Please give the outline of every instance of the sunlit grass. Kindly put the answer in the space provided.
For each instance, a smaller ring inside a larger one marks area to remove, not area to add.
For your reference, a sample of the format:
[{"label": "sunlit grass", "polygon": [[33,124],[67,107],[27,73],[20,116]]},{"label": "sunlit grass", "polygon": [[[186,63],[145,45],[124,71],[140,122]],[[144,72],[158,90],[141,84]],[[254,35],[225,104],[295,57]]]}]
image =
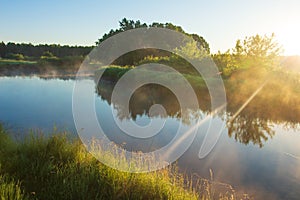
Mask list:
[{"label": "sunlit grass", "polygon": [[178,173],[177,169],[173,167],[150,173],[133,173],[121,172],[106,166],[97,161],[91,154],[87,152],[83,145],[76,139],[72,140],[65,134],[59,134],[48,137],[31,135],[19,142],[12,141],[0,126],[0,162],[1,166],[0,171],[0,199],[105,199],[205,199],[211,199],[207,192],[197,193],[191,182],[187,183],[182,174]]},{"label": "sunlit grass", "polygon": [[[190,82],[192,86],[201,87],[206,87],[204,79],[198,74],[193,74],[183,73],[177,72],[179,73],[161,71],[148,69],[143,69],[144,73],[138,73],[139,79],[143,79],[142,76],[145,76],[145,78],[153,76],[154,77],[158,79],[160,78],[165,81],[168,80],[174,84],[175,84],[178,79],[178,75],[182,75],[186,80]],[[121,66],[112,65],[101,68],[98,72],[95,73],[103,72],[103,70],[105,70],[101,78],[117,81],[118,80],[126,73],[130,70],[136,68],[133,66]],[[96,77],[98,77],[97,74]]]},{"label": "sunlit grass", "polygon": [[27,197],[22,190],[20,184],[20,182],[15,182],[12,180],[7,176],[0,176],[0,199],[3,200],[13,199],[14,200],[21,200],[28,199]]},{"label": "sunlit grass", "polygon": [[[176,165],[165,169],[149,173],[137,173],[121,172],[102,164],[93,157],[85,148],[79,140],[75,139],[70,139],[66,133],[55,134],[51,136],[46,137],[41,134],[31,134],[21,141],[13,141],[3,129],[0,124],[0,199],[86,199],[192,199],[204,199],[202,200],[216,199],[212,191],[210,180],[202,179],[197,179],[194,183],[190,180],[186,179],[183,174],[180,174]],[[219,195],[218,199],[235,199],[232,194]],[[98,152],[103,155],[112,156],[104,152]],[[198,192],[195,188],[199,188]]]}]

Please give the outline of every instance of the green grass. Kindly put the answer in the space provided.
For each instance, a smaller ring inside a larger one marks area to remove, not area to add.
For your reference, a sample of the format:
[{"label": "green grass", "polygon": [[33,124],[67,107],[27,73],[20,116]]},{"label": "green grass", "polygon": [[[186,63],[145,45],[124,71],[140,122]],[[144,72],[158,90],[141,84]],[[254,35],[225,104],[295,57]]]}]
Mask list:
[{"label": "green grass", "polygon": [[10,65],[23,64],[35,64],[38,62],[34,61],[30,61],[20,60],[4,59],[0,59],[0,66],[6,65]]},{"label": "green grass", "polygon": [[20,182],[15,182],[8,177],[6,176],[0,176],[0,199],[3,200],[13,199],[14,200],[19,200],[28,199],[23,192],[20,185]]},{"label": "green grass", "polygon": [[[113,80],[117,80],[121,77],[128,71],[134,67],[130,66],[123,66],[123,67],[115,65],[111,65],[109,66],[103,67],[96,71],[96,77],[98,77],[99,73],[101,73],[103,72],[103,74],[102,76],[107,79]],[[104,73],[103,70],[104,70],[105,70]]]},{"label": "green grass", "polygon": [[[178,173],[177,167],[172,167],[158,171],[149,173],[128,173],[115,170],[102,164],[89,154],[79,140],[72,140],[67,137],[66,133],[55,134],[46,138],[41,135],[37,136],[29,135],[24,140],[17,142],[12,140],[0,124],[0,199],[61,199],[125,199],[201,199],[205,200],[214,199],[211,188],[209,186],[209,180],[201,179],[202,193],[196,192],[191,182],[186,182],[182,174]],[[219,197],[216,199],[233,199],[232,195],[229,197]],[[107,152],[97,152],[99,153],[107,156]]]},{"label": "green grass", "polygon": [[206,193],[201,196],[188,184],[184,180],[183,176],[176,171],[174,167],[150,173],[129,173],[117,171],[98,162],[92,155],[87,152],[82,144],[77,140],[72,140],[64,134],[56,134],[47,138],[42,136],[28,136],[23,140],[18,142],[12,141],[0,125],[0,199],[41,199],[45,200],[50,199],[152,199],[199,199],[211,199]]},{"label": "green grass", "polygon": [[[139,78],[142,79],[141,75],[147,77],[152,76],[156,78],[160,78],[163,80],[168,80],[174,84],[178,84],[175,82],[178,81],[178,74],[182,75],[182,76],[194,86],[199,87],[206,87],[206,85],[204,79],[199,75],[194,74],[182,73],[178,72],[177,74],[172,72],[167,72],[148,69],[143,71],[145,71],[145,73],[138,74]],[[103,78],[104,78],[116,81],[122,77],[125,73],[134,68],[134,66],[123,66],[109,65],[111,66],[104,67],[99,70],[98,73],[103,70],[105,70],[103,74]]]}]

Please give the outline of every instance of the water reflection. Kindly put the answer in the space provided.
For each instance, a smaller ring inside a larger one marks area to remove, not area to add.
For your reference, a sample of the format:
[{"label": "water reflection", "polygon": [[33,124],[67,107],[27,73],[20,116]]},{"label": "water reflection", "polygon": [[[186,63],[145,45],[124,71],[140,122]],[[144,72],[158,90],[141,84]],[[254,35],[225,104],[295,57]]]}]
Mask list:
[{"label": "water reflection", "polygon": [[[216,147],[206,158],[199,160],[198,157],[199,148],[204,138],[204,133],[207,126],[202,127],[193,144],[183,156],[179,159],[179,165],[185,173],[191,174],[195,173],[209,179],[209,170],[213,168],[215,180],[231,184],[240,190],[250,194],[257,199],[297,199],[300,195],[299,190],[300,170],[299,145],[295,144],[300,139],[299,131],[300,113],[295,110],[295,107],[285,103],[276,94],[270,94],[269,84],[247,105],[247,107],[234,118],[233,117],[238,110],[251,94],[256,87],[254,84],[247,94],[227,92],[228,103],[227,112],[217,117],[226,121],[227,125],[228,135],[222,135]],[[191,119],[197,118],[197,112],[190,111],[190,119],[181,116],[180,106],[175,96],[166,88],[156,85],[146,85],[136,90],[130,101],[130,113],[124,116],[124,110],[120,109],[117,112],[121,119],[132,119],[138,121],[139,116],[149,116],[149,109],[153,104],[158,103],[162,104],[165,108],[167,112],[167,118],[176,118],[181,120],[188,125]],[[98,85],[96,90],[99,96],[110,105],[116,103],[111,101],[111,94],[115,84],[113,81],[106,81],[102,80]],[[205,116],[210,112],[209,95],[207,92],[196,90],[199,103],[199,108]],[[158,144],[163,138],[171,136],[172,129],[168,129],[162,136],[155,141],[150,145]],[[117,106],[119,109],[123,106]]]},{"label": "water reflection", "polygon": [[115,103],[111,101],[111,97],[113,89],[115,85],[113,82],[107,81],[102,81],[100,85],[97,88],[97,92],[101,99],[106,100],[110,104],[114,104],[114,107],[118,109],[118,116],[121,120],[124,119],[131,119],[136,120],[137,116],[147,115],[149,118],[149,110],[152,105],[157,104],[161,104],[165,108],[167,116],[163,117],[171,117],[180,118],[181,116],[180,106],[178,101],[175,96],[171,91],[166,88],[162,86],[151,84],[146,85],[136,90],[132,96],[129,102],[129,113],[124,110],[127,109],[127,105],[115,105]]},{"label": "water reflection", "polygon": [[[298,109],[297,98],[293,98],[293,103],[284,103],[284,98],[276,98],[280,93],[275,95],[266,92],[269,88],[264,92],[259,94],[234,120],[230,120],[243,103],[250,96],[239,92],[227,91],[228,104],[226,113],[218,117],[218,120],[226,120],[229,137],[224,133],[213,151],[204,159],[198,160],[199,146],[203,140],[207,125],[203,126],[190,148],[178,161],[180,168],[187,174],[195,173],[204,178],[210,178],[209,169],[213,169],[215,181],[230,183],[238,190],[243,190],[248,193],[255,194],[256,199],[299,199],[300,193],[300,148],[299,144],[300,139],[299,128],[300,115]],[[73,80],[30,78],[0,78],[0,120],[18,128],[41,128],[51,132],[54,125],[75,132],[72,114],[72,93],[74,82]],[[95,100],[97,112],[101,114],[98,117],[110,139],[130,150],[152,151],[165,145],[174,137],[179,122],[182,118],[187,130],[191,120],[199,117],[204,117],[210,112],[209,95],[204,91],[198,90],[199,111],[190,110],[190,116],[182,116],[178,102],[173,93],[166,88],[155,85],[147,85],[137,90],[130,100],[130,112],[125,115],[122,105],[114,107],[119,117],[125,124],[129,120],[134,120],[137,124],[146,125],[149,121],[149,108],[156,103],[162,104],[166,110],[166,115],[157,116],[157,118],[167,118],[166,128],[161,133],[151,138],[143,140],[135,140],[121,133],[111,116],[111,106],[115,103],[111,101],[111,95],[115,82],[102,80],[96,90],[99,96]],[[86,84],[95,85],[93,80],[84,80]]]},{"label": "water reflection", "polygon": [[256,117],[252,117],[248,115],[243,115],[245,116],[239,115],[241,116],[237,116],[234,120],[230,120],[227,125],[228,127],[228,133],[229,137],[234,137],[236,141],[238,141],[244,144],[248,144],[251,142],[256,145],[260,147],[264,146],[263,145],[268,139],[273,137],[275,133],[271,124],[267,121]]},{"label": "water reflection", "polygon": [[[273,124],[283,123],[286,128],[297,128],[300,120],[297,118],[293,118],[293,121],[289,121],[291,110],[285,108],[285,112],[280,115],[276,115],[273,110],[269,109],[270,105],[267,105],[258,99],[254,99],[237,117],[233,118],[234,113],[238,110],[240,104],[236,101],[246,101],[246,97],[239,97],[239,100],[235,99],[235,101],[228,101],[228,111],[219,117],[227,121],[228,136],[233,138],[237,141],[247,145],[247,144],[251,143],[260,147],[263,147],[264,143],[270,139],[275,135],[275,131],[273,129]],[[102,99],[107,101],[109,104],[113,104],[115,108],[117,108],[119,119],[131,119],[136,120],[137,116],[145,115],[149,116],[149,108],[155,104],[161,104],[166,110],[168,116],[160,116],[163,117],[168,117],[177,118],[183,121],[184,123],[189,124],[190,120],[199,117],[199,113],[194,110],[189,110],[189,115],[181,116],[181,109],[178,101],[173,93],[163,86],[151,84],[145,85],[136,90],[130,100],[129,108],[130,112],[125,112],[126,105],[114,105],[115,102],[111,102],[111,97],[115,82],[102,80],[96,88],[96,92]],[[196,90],[195,89],[199,103],[199,108],[204,114],[208,114],[210,111],[210,104],[207,100],[209,96],[208,92]],[[226,94],[229,95],[228,99],[232,99],[233,94]],[[281,108],[280,111],[284,111]]]}]

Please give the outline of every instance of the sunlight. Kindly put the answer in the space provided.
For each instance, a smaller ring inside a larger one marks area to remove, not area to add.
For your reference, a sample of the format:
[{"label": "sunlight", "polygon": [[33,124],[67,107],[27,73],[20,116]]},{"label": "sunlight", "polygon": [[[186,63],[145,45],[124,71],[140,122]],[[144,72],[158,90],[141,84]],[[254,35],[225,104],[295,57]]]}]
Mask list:
[{"label": "sunlight", "polygon": [[239,200],[243,199],[268,200],[300,200],[300,8],[300,0],[204,1],[125,1],[1,1],[0,8],[1,33],[0,38],[0,199],[22,200],[27,199],[89,199],[126,199]]},{"label": "sunlight", "polygon": [[284,55],[300,55],[300,37],[299,39],[300,34],[300,30],[297,23],[291,23],[293,22],[287,23],[287,24],[275,33],[278,39],[278,42],[283,45],[284,53]]}]

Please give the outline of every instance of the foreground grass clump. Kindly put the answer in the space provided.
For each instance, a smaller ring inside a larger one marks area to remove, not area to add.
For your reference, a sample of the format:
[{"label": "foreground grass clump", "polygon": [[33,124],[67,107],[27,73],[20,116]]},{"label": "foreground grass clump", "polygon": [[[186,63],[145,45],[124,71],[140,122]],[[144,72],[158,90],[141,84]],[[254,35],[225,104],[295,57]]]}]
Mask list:
[{"label": "foreground grass clump", "polygon": [[37,136],[31,136],[20,142],[12,142],[0,126],[0,199],[103,199],[197,199],[197,194],[191,189],[184,189],[183,184],[183,180],[178,179],[174,176],[170,175],[169,170],[163,170],[158,172],[137,174],[121,172],[108,167],[99,162],[87,152],[81,143],[75,140],[71,141],[64,135],[55,135],[48,138]]},{"label": "foreground grass clump", "polygon": [[0,199],[2,200],[6,200],[11,199],[16,200],[27,199],[27,198],[22,191],[20,187],[20,183],[19,182],[15,182],[11,180],[9,180],[10,178],[6,176],[0,176]]}]

